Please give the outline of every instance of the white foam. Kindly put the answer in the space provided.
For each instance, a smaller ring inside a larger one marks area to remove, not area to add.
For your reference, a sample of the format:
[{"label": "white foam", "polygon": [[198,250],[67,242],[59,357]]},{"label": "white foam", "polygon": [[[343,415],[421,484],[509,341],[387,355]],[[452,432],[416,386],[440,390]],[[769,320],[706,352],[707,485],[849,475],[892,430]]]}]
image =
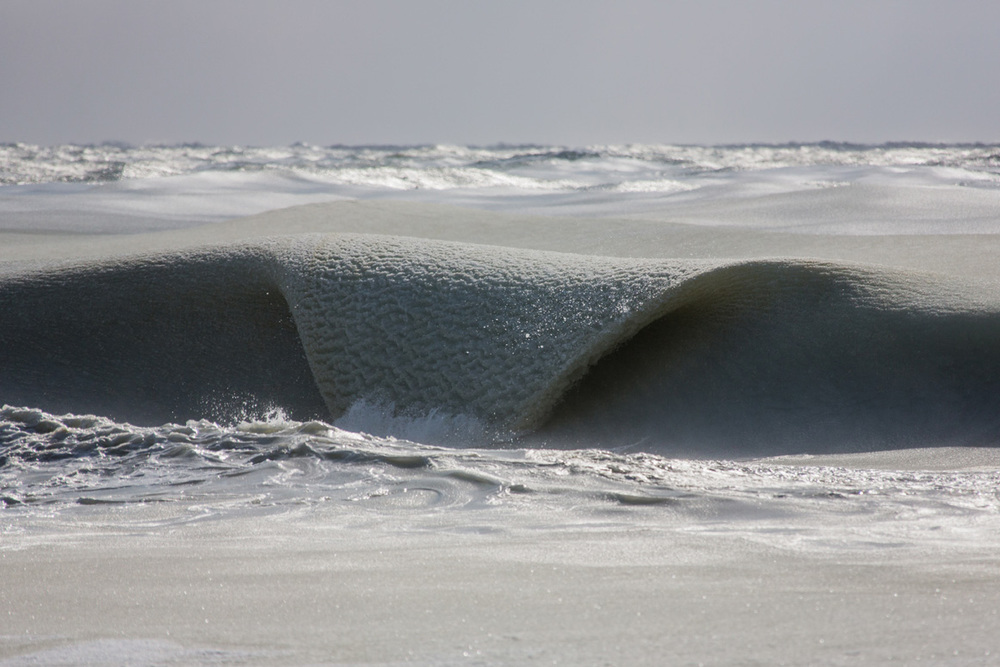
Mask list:
[{"label": "white foam", "polygon": [[396,438],[433,445],[467,446],[472,443],[481,443],[497,435],[488,429],[482,421],[472,416],[451,414],[439,409],[432,409],[423,414],[408,415],[397,410],[391,402],[375,402],[361,399],[354,402],[343,415],[334,422],[334,426],[347,431],[363,433],[385,438]]}]

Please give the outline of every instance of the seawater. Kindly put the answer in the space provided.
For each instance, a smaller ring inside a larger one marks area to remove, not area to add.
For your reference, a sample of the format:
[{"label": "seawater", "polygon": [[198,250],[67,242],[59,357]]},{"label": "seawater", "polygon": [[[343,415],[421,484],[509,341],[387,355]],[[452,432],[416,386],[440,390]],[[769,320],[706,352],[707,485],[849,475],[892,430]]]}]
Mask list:
[{"label": "seawater", "polygon": [[[8,530],[27,518],[85,522],[92,513],[106,521],[110,509],[130,524],[128,509],[163,507],[165,511],[141,511],[142,525],[176,526],[191,522],[322,509],[344,527],[390,529],[395,521],[407,530],[458,531],[547,531],[559,526],[600,529],[624,525],[635,528],[710,531],[817,553],[888,548],[901,555],[996,548],[1000,477],[995,455],[980,451],[959,470],[934,470],[934,457],[923,459],[929,470],[816,464],[811,459],[746,461],[691,459],[593,449],[570,450],[439,447],[348,431],[320,422],[292,422],[280,418],[227,425],[204,421],[140,428],[93,416],[53,416],[40,411],[5,407],[0,414],[0,437],[4,444],[0,488]],[[952,452],[944,466],[964,459]]]},{"label": "seawater", "polygon": [[[754,207],[732,218],[715,211],[714,220],[682,210],[674,218],[689,222],[738,224],[759,227],[794,225],[799,231],[817,231],[817,216],[828,231],[875,233],[947,231],[922,222],[947,221],[949,228],[965,231],[980,218],[981,198],[968,196],[971,189],[993,191],[1000,186],[1000,147],[993,145],[886,144],[873,146],[836,143],[812,144],[713,146],[639,145],[572,147],[548,146],[312,146],[266,147],[179,145],[175,146],[77,145],[45,147],[26,144],[0,144],[0,229],[55,230],[74,232],[136,231],[185,227],[302,203],[343,199],[380,199],[442,203],[507,212],[584,216],[634,215],[664,211],[697,201],[738,202],[747,197],[805,192],[856,185],[878,189],[887,185],[913,196],[925,188],[962,187],[964,211],[924,216],[934,197],[917,207],[892,202],[896,211],[884,207],[886,191],[880,191],[870,210],[834,211],[829,217],[814,209],[788,217],[764,219]],[[948,202],[948,193],[938,191],[939,202]]]},{"label": "seawater", "polygon": [[[926,548],[929,528],[944,526],[940,544],[956,539],[981,546],[995,541],[998,512],[996,345],[995,241],[1000,230],[1000,147],[985,145],[596,146],[396,147],[30,146],[0,146],[0,226],[5,294],[25,295],[28,283],[62,289],[53,277],[84,276],[74,289],[122,269],[116,244],[141,244],[144,258],[199,245],[195,234],[226,227],[237,216],[260,214],[271,235],[285,234],[296,214],[267,217],[267,211],[300,204],[363,203],[358,221],[341,212],[333,232],[409,235],[441,241],[616,257],[724,268],[726,283],[701,282],[677,318],[683,329],[643,328],[648,339],[622,338],[587,363],[640,351],[637,359],[572,380],[573,401],[555,404],[557,433],[488,431],[489,406],[470,416],[455,409],[457,397],[411,409],[375,394],[348,403],[339,414],[292,414],[281,393],[207,396],[201,412],[153,421],[89,412],[53,389],[29,405],[17,400],[28,393],[0,387],[0,494],[7,517],[86,513],[88,508],[158,504],[195,509],[172,520],[319,505],[340,507],[345,517],[421,516],[428,526],[459,530],[472,510],[503,520],[552,512],[575,522],[680,522],[778,540],[778,526],[812,549],[848,544],[856,526],[865,526],[866,543]],[[107,386],[149,386],[152,394],[171,382],[154,361],[106,373],[101,361],[88,368]],[[667,390],[674,412],[645,423],[634,411],[649,402],[617,399],[650,382],[657,398]],[[8,344],[41,312],[12,301],[0,334]],[[15,361],[19,378],[57,371],[47,348],[35,359]],[[821,457],[842,452],[887,454],[889,462],[876,468]],[[762,419],[760,408],[778,397],[783,411],[800,399],[801,414]],[[794,335],[817,347],[768,347],[774,335]],[[86,329],[66,333],[80,355],[89,353]],[[596,406],[619,405],[612,417],[589,420]],[[415,387],[435,366],[407,367]],[[699,449],[694,440],[714,428],[715,448]],[[928,451],[914,466],[893,449]],[[642,352],[651,347],[686,351],[684,358]],[[245,300],[248,313],[263,303],[280,315],[280,302]],[[300,330],[286,326],[269,339],[275,345]],[[288,356],[284,368],[303,374],[304,362]],[[225,387],[226,364],[216,363],[212,376]],[[730,327],[717,347],[705,345],[720,328]],[[145,341],[124,341],[136,361]],[[669,384],[646,371],[670,367]],[[182,330],[192,341],[216,329]],[[666,432],[677,447],[665,449],[656,437]],[[179,317],[193,301],[173,300]],[[376,377],[363,370],[354,380],[363,385]],[[816,364],[815,349],[837,351]],[[972,465],[957,451],[979,453]],[[505,291],[517,274],[496,283]],[[107,359],[123,359],[119,345]]]}]

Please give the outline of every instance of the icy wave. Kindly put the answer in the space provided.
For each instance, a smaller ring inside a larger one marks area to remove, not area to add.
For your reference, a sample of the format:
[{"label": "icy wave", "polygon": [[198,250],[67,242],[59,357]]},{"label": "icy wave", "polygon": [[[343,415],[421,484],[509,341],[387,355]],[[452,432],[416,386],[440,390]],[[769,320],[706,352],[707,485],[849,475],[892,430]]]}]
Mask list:
[{"label": "icy wave", "polygon": [[154,255],[127,256],[10,274],[0,282],[0,402],[72,413],[90,412],[137,423],[233,418],[278,409],[294,419],[346,420],[353,429],[406,436],[435,420],[458,429],[458,440],[474,446],[523,440],[544,447],[619,447],[654,452],[738,456],[801,452],[862,451],[918,446],[995,445],[1000,434],[1000,309],[994,289],[939,276],[807,260],[662,260],[587,256],[388,236],[337,234],[274,238]]}]

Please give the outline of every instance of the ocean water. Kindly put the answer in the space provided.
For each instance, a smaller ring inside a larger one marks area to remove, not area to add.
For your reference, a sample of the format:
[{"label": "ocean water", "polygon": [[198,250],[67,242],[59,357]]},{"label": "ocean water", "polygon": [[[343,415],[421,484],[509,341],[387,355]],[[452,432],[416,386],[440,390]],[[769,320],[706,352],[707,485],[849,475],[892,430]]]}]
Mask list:
[{"label": "ocean water", "polygon": [[[839,560],[996,564],[1000,523],[1000,145],[495,146],[249,147],[0,145],[0,521],[7,550],[58,539],[74,526],[95,524],[164,531],[195,523],[316,514],[360,535],[485,533],[529,539],[568,527],[581,531],[652,531],[666,535],[721,535],[781,552]],[[985,664],[997,624],[994,607],[960,643],[966,664]],[[31,654],[44,664],[87,660],[83,648],[72,657]],[[123,665],[138,654],[116,644]]]},{"label": "ocean water", "polygon": [[[741,460],[777,455],[854,453],[949,447],[995,447],[1000,433],[1000,297],[995,244],[1000,232],[1000,147],[985,145],[594,146],[394,147],[36,146],[0,146],[0,226],[5,242],[0,389],[4,407],[0,477],[5,504],[23,511],[62,499],[70,504],[105,493],[99,480],[147,479],[154,469],[159,483],[117,486],[121,502],[161,496],[202,465],[283,466],[304,456],[336,477],[356,459],[398,470],[381,448],[400,450],[405,469],[435,477],[435,458],[470,449],[503,469],[511,453],[574,449],[592,456],[653,456]],[[523,484],[500,476],[486,495]],[[229,471],[209,473],[196,488],[225,477]],[[342,441],[359,451],[331,456]],[[639,483],[629,494],[659,493]],[[100,461],[95,478],[81,473]]]}]

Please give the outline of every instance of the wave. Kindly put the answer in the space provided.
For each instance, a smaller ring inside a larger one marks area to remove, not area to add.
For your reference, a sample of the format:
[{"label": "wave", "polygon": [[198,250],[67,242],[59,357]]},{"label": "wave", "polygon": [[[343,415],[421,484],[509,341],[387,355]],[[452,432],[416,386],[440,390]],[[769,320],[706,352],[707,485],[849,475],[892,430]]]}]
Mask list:
[{"label": "wave", "polygon": [[466,445],[527,443],[549,447],[619,447],[653,452],[742,456],[798,452],[861,451],[918,446],[995,445],[1000,434],[1000,309],[994,292],[949,278],[793,258],[746,261],[608,258],[389,236],[338,234],[280,237],[180,251],[131,256],[8,272],[0,283],[0,403],[34,406],[53,412],[93,413],[143,425],[204,418],[231,421],[278,408],[293,419],[349,419],[354,429],[387,431],[435,420],[463,424]]},{"label": "wave", "polygon": [[[579,147],[532,145],[463,146],[443,145],[391,146],[317,146],[299,143],[289,146],[218,146],[191,144],[133,146],[124,144],[38,146],[24,143],[0,143],[0,185],[55,182],[96,183],[207,172],[258,171],[291,171],[345,183],[415,187],[414,178],[437,187],[491,187],[508,184],[512,174],[523,173],[522,184],[536,178],[536,187],[572,176],[585,187],[625,185],[635,176],[639,181],[654,180],[665,175],[682,176],[807,166],[876,166],[961,168],[996,175],[1000,162],[1000,148],[995,144],[931,144],[916,142],[861,144],[822,142],[779,144],[742,144],[722,146],[678,145],[602,145]],[[603,173],[598,182],[592,180],[599,173]]]}]

